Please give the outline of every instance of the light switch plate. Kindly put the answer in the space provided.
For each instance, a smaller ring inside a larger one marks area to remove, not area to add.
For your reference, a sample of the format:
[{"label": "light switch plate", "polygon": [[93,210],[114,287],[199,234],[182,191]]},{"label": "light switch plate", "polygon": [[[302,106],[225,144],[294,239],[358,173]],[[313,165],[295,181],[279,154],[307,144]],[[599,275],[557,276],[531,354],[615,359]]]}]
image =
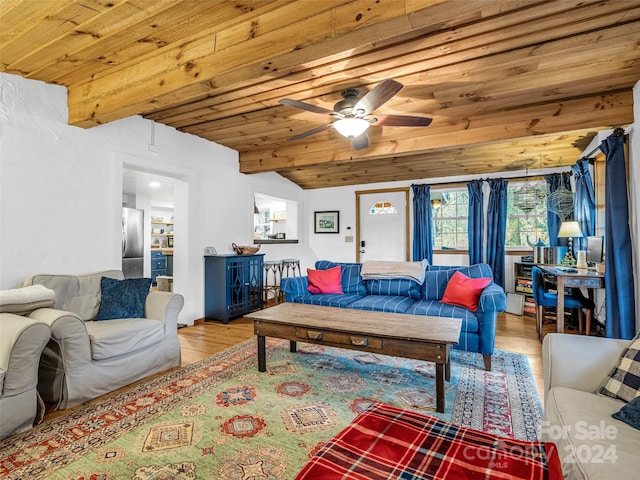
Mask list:
[{"label": "light switch plate", "polygon": [[348,243],[353,243],[354,239],[353,241],[353,236],[348,235],[346,236],[345,237],[345,242]]}]

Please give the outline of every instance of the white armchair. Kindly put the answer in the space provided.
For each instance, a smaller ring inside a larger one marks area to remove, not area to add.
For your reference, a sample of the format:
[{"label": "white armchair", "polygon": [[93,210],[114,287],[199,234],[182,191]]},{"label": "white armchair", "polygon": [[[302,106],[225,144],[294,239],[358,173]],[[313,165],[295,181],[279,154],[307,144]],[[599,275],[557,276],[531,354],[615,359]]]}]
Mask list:
[{"label": "white armchair", "polygon": [[26,317],[9,313],[0,313],[0,440],[13,434],[29,430],[35,422],[41,421],[44,413],[44,405],[37,392],[38,374],[38,366],[41,353],[50,338],[50,329],[46,323]]},{"label": "white armchair", "polygon": [[100,281],[102,277],[123,279],[122,272],[113,270],[84,275],[34,275],[27,278],[23,285],[43,285],[55,291],[55,308],[41,308],[30,314],[30,318],[46,324],[51,328],[51,339],[42,353],[40,365],[38,390],[45,402],[56,404],[56,408],[67,408],[112,391],[148,376],[180,365],[181,359],[177,327],[178,316],[183,306],[183,296],[174,293],[151,291],[147,296],[144,311],[144,318],[127,318],[96,321],[96,317],[101,301]]},{"label": "white armchair", "polygon": [[542,344],[544,372],[545,405],[541,439],[547,442],[551,441],[557,444],[565,479],[577,480],[596,479],[623,479],[638,478],[638,467],[640,463],[640,431],[610,416],[620,410],[626,403],[597,393],[599,386],[617,364],[621,354],[631,341],[587,336],[551,333],[545,336]]}]

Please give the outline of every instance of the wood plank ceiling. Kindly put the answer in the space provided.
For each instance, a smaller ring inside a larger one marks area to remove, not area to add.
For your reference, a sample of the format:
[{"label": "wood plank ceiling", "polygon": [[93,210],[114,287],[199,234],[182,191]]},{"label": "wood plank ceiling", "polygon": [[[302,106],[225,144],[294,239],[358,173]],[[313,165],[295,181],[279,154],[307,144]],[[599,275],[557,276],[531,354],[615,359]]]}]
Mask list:
[{"label": "wood plank ceiling", "polygon": [[[241,173],[275,171],[306,189],[399,180],[448,177],[573,164],[598,130],[633,123],[632,87],[640,78],[640,0],[501,0],[235,0],[0,0],[0,62],[2,71],[68,87],[69,123],[85,128],[137,114],[239,151]],[[328,124],[332,118],[278,104],[285,97],[332,109],[344,88],[358,88],[363,94],[388,77],[403,83],[405,88],[375,112],[433,117],[430,127],[369,127],[370,147],[356,150],[332,128],[295,142],[288,137]]]}]

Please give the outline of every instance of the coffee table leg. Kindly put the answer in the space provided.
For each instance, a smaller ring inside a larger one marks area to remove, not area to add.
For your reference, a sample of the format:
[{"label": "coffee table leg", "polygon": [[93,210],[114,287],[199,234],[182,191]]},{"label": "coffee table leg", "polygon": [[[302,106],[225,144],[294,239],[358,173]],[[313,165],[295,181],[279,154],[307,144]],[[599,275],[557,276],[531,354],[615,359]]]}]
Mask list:
[{"label": "coffee table leg", "polygon": [[447,355],[447,360],[445,366],[445,379],[448,383],[451,379],[451,368],[450,357],[451,356]]},{"label": "coffee table leg", "polygon": [[445,365],[441,363],[436,363],[436,397],[437,401],[436,410],[441,413],[444,413],[445,409],[445,398],[444,379],[444,375]]},{"label": "coffee table leg", "polygon": [[258,357],[258,372],[266,372],[266,347],[265,336],[257,335]]},{"label": "coffee table leg", "polygon": [[297,346],[296,341],[290,341],[290,352],[292,353],[296,353],[297,349]]}]

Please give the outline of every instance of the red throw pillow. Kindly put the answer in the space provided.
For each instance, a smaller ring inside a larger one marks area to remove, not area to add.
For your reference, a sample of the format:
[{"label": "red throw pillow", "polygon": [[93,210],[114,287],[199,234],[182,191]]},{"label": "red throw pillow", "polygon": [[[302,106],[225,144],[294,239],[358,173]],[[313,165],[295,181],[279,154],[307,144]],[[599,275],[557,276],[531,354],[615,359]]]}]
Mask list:
[{"label": "red throw pillow", "polygon": [[484,288],[488,286],[492,280],[491,278],[470,278],[457,270],[449,281],[445,290],[443,297],[441,301],[448,304],[464,307],[474,312],[477,311],[479,299]]},{"label": "red throw pillow", "polygon": [[341,268],[338,264],[338,266],[325,270],[319,270],[307,269],[308,281],[308,292],[315,294],[341,294],[343,293],[341,285]]}]

